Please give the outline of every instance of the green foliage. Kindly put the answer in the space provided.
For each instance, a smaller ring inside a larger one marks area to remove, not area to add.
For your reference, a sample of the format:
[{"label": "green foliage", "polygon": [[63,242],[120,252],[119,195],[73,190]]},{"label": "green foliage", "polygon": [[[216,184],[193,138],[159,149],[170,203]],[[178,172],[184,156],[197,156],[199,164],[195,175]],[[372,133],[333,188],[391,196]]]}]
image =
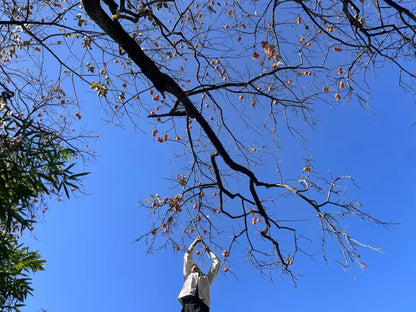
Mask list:
[{"label": "green foliage", "polygon": [[28,247],[25,247],[18,243],[16,236],[4,232],[0,232],[0,311],[19,311],[19,307],[23,305],[22,303],[26,298],[28,294],[32,294],[31,279],[28,274],[44,269],[45,262],[37,251],[29,251]]},{"label": "green foliage", "polygon": [[15,114],[4,101],[0,107],[0,168],[0,311],[18,311],[28,294],[32,294],[31,281],[29,274],[44,269],[45,262],[37,251],[32,252],[17,241],[24,230],[33,230],[33,224],[36,220],[36,216],[46,211],[45,200],[55,197],[60,201],[60,195],[70,198],[70,192],[79,188],[79,179],[88,173],[73,173],[75,164],[71,158],[76,155],[76,150],[70,147],[60,135],[39,123],[35,123],[30,117],[30,112],[26,117],[21,113]]},{"label": "green foliage", "polygon": [[79,178],[88,173],[79,173],[75,174],[71,171],[76,163],[71,163],[71,156],[75,155],[76,151],[68,147],[58,134],[45,128],[41,124],[36,124],[28,117],[24,117],[20,114],[14,114],[4,103],[0,113],[3,129],[0,134],[0,219],[3,231],[10,232],[18,225],[21,230],[29,228],[33,222],[33,217],[40,208],[39,199],[45,196],[58,196],[63,191],[66,197],[70,197],[70,192],[79,188]]}]

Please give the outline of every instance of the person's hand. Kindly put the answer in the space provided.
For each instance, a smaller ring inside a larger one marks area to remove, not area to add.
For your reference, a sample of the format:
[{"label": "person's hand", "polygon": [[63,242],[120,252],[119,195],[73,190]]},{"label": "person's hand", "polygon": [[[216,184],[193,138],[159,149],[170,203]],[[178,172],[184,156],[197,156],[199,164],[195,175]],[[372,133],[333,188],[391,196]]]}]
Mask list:
[{"label": "person's hand", "polygon": [[196,244],[203,241],[203,237],[200,235],[197,237],[196,238],[194,241],[195,246]]}]

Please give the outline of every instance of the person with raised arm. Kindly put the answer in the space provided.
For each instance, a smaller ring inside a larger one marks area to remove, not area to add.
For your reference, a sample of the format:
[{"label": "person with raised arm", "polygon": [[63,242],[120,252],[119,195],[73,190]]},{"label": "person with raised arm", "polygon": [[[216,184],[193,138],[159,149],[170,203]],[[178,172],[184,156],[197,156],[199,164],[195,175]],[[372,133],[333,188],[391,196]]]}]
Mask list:
[{"label": "person with raised arm", "polygon": [[202,236],[198,236],[191,244],[185,253],[183,267],[184,283],[179,295],[178,299],[183,306],[181,312],[209,312],[210,306],[210,287],[217,275],[220,266],[220,262],[216,255],[204,243],[204,249],[209,255],[212,261],[212,265],[207,275],[203,274],[198,266],[192,262],[193,258],[193,254],[195,247],[198,243],[203,242]]}]

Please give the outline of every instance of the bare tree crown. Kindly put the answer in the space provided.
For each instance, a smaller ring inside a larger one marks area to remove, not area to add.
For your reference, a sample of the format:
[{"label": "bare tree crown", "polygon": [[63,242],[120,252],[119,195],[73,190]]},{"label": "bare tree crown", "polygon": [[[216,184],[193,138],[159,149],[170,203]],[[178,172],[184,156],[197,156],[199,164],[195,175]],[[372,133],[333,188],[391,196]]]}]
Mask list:
[{"label": "bare tree crown", "polygon": [[[117,121],[131,120],[136,126],[145,115],[152,123],[151,135],[159,142],[176,142],[182,150],[186,165],[178,170],[178,176],[172,183],[178,188],[173,194],[162,196],[155,194],[143,203],[154,218],[155,226],[138,239],[146,239],[151,249],[158,244],[178,249],[187,244],[185,240],[199,234],[204,236],[204,240],[224,252],[225,267],[236,243],[246,246],[248,258],[256,268],[263,270],[271,268],[289,273],[295,278],[292,267],[299,252],[309,253],[301,247],[303,234],[298,223],[281,219],[280,202],[288,196],[310,208],[309,218],[320,225],[323,257],[326,261],[325,243],[330,236],[338,243],[341,253],[340,263],[347,268],[353,262],[365,268],[359,253],[359,247],[370,247],[355,239],[344,229],[351,216],[387,225],[366,212],[358,201],[348,199],[347,187],[355,184],[350,176],[323,177],[314,172],[312,159],[307,158],[297,176],[286,176],[284,168],[280,168],[278,156],[281,133],[287,132],[303,142],[305,125],[313,127],[317,124],[314,107],[323,103],[331,106],[344,101],[357,101],[363,106],[368,106],[367,75],[388,63],[398,69],[397,82],[404,88],[412,90],[415,74],[410,62],[415,56],[414,39],[416,28],[415,4],[411,1],[223,1],[121,1],[106,0],[60,1],[56,0],[34,5],[21,1],[3,1],[0,24],[6,36],[1,45],[3,52],[2,79],[15,87],[9,89],[23,90],[22,83],[30,80],[27,75],[17,75],[9,61],[17,57],[26,61],[34,60],[41,72],[44,57],[52,58],[60,69],[56,85],[77,88],[78,84],[94,90],[110,115]],[[266,172],[275,172],[274,179],[264,178]]]}]

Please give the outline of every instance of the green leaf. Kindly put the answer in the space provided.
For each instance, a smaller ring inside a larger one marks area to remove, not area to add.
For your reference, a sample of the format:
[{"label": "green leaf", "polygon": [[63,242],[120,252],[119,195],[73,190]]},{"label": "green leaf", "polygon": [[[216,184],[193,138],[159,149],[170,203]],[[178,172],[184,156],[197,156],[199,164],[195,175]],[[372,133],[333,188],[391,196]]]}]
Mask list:
[{"label": "green leaf", "polygon": [[84,173],[80,173],[69,176],[68,178],[72,180],[78,179],[79,177],[84,176],[90,174],[90,172],[82,172]]}]

